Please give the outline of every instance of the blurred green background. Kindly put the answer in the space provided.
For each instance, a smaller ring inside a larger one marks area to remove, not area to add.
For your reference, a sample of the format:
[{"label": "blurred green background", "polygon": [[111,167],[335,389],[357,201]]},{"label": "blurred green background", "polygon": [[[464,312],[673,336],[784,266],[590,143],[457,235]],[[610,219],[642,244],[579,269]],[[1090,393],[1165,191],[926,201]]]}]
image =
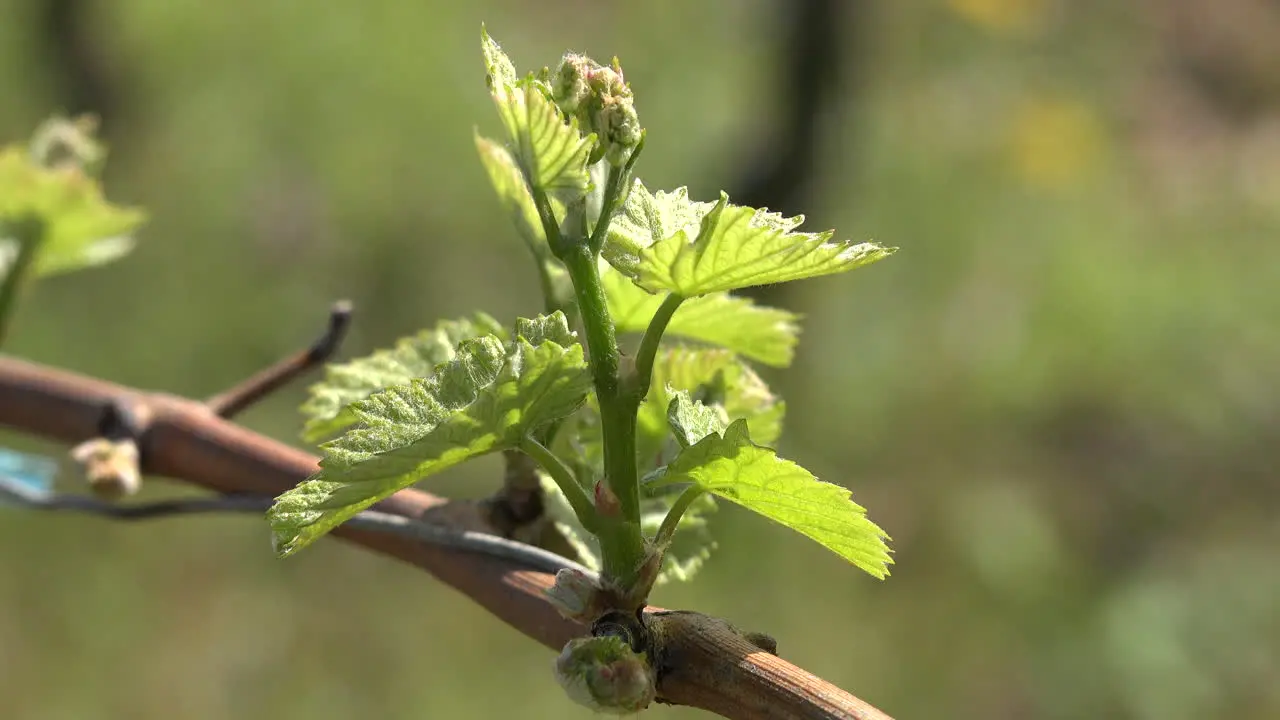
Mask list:
[{"label": "blurred green background", "polygon": [[[779,288],[769,298],[807,316],[795,366],[766,375],[791,403],[782,453],[847,486],[895,539],[895,575],[878,583],[802,537],[727,507],[715,519],[722,548],[692,585],[662,587],[654,602],[708,612],[777,636],[783,656],[903,718],[1272,718],[1280,716],[1280,489],[1275,477],[1280,407],[1280,9],[1266,0],[1083,2],[1056,0],[857,1],[836,29],[842,83],[819,119],[811,189],[801,200],[812,225],[901,247],[900,254],[863,272]],[[478,1],[473,3],[125,0],[0,0],[0,139],[20,141],[50,112],[98,103],[113,152],[105,180],[112,199],[151,210],[139,249],[120,264],[43,283],[27,297],[7,352],[128,384],[199,397],[214,393],[311,339],[334,298],[354,299],[358,315],[344,354],[362,354],[442,318],[482,309],[506,321],[539,308],[536,279],[476,160],[471,131],[497,129],[477,50],[482,20],[522,68],[554,63],[566,48],[622,60],[650,138],[639,174],[654,188],[688,184],[697,199],[737,186],[783,116],[776,74],[784,0],[727,2]],[[0,511],[0,717],[26,720],[102,718],[588,718],[553,683],[549,653],[426,576],[339,543],[326,542],[286,563],[271,556],[265,524],[255,519],[182,519],[137,526]],[[246,425],[280,439],[296,439],[301,383],[245,414]],[[498,461],[479,461],[430,484],[437,492],[481,496],[493,488]],[[58,454],[63,449],[4,432],[0,444]],[[693,718],[704,714],[657,706],[650,717]],[[148,496],[174,491],[156,479]]]}]

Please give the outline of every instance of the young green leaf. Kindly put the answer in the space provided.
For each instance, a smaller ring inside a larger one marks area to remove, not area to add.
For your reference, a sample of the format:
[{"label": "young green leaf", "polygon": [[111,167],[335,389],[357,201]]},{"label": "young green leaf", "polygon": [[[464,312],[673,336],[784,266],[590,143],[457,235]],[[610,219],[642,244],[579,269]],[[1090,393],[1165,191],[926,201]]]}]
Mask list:
[{"label": "young green leaf", "polygon": [[512,144],[511,153],[531,188],[547,193],[572,198],[584,195],[589,185],[587,162],[595,142],[595,134],[581,132],[576,119],[566,118],[549,97],[551,91],[545,82],[530,76],[521,80],[516,78],[514,66],[494,41],[482,30],[482,47],[490,91]]},{"label": "young green leaf", "polygon": [[44,237],[33,266],[35,275],[47,276],[105,263],[117,259],[131,250],[134,244],[131,236],[146,219],[140,210],[115,206],[105,200],[100,187],[94,179],[75,167],[44,168],[35,163],[26,148],[10,147],[0,150],[0,279],[7,275],[10,265],[17,256],[16,239],[3,236],[3,225],[27,217],[39,218],[44,227]]},{"label": "young green leaf", "polygon": [[829,242],[832,233],[794,232],[804,217],[786,218],[779,214],[730,204],[724,193],[716,204],[690,202],[683,188],[671,193],[651,194],[638,184],[609,234],[603,257],[649,292],[675,292],[688,298],[764,284],[778,283],[848,271],[886,257],[897,250],[873,243]]},{"label": "young green leaf", "polygon": [[892,254],[896,250],[873,243],[827,242],[833,233],[802,233],[793,231],[802,221],[802,217],[785,218],[779,214],[728,204],[728,196],[722,193],[720,201],[703,219],[697,237],[691,240],[688,233],[683,231],[646,249],[642,254],[637,282],[648,289],[676,292],[687,297],[766,284],[784,282],[848,271],[869,264]]},{"label": "young green leaf", "polygon": [[659,191],[653,194],[637,178],[624,206],[614,215],[601,255],[613,266],[632,279],[638,277],[642,253],[652,245],[683,231],[696,236],[702,218],[713,208],[715,204],[690,201],[686,188],[682,187],[671,192]]},{"label": "young green leaf", "polygon": [[655,363],[649,393],[640,407],[637,419],[638,435],[637,444],[643,470],[665,463],[664,458],[680,447],[671,445],[667,410],[672,399],[671,390],[686,390],[707,405],[722,405],[730,420],[745,419],[758,442],[767,445],[774,443],[780,435],[786,404],[772,394],[767,385],[751,368],[727,350],[674,346],[661,349]]},{"label": "young green leaf", "polygon": [[551,252],[536,208],[521,171],[510,151],[499,143],[483,137],[477,131],[475,138],[477,149],[490,180],[504,208],[510,216],[520,235],[537,259],[544,260],[551,257]]},{"label": "young green leaf", "polygon": [[513,64],[495,41],[488,34],[486,29],[482,24],[482,53],[486,70],[486,79],[491,92],[504,87],[510,87],[517,82],[518,76]]},{"label": "young green leaf", "polygon": [[[665,336],[683,337],[725,347],[753,360],[775,367],[785,367],[791,363],[799,331],[797,323],[799,316],[789,311],[757,305],[748,298],[731,296],[727,293],[715,293],[684,301],[666,327]],[[641,288],[620,272],[605,264],[600,271],[611,315],[619,332],[644,332],[663,300],[665,294],[653,294]]]},{"label": "young green leaf", "polygon": [[315,442],[331,436],[357,422],[357,417],[351,405],[378,391],[431,375],[437,366],[453,358],[460,341],[486,335],[505,337],[505,331],[495,319],[478,312],[474,317],[440,322],[436,327],[398,341],[394,348],[376,351],[370,356],[326,367],[324,380],[309,387],[311,398],[300,408],[306,419],[302,435],[307,442]]},{"label": "young green leaf", "polygon": [[821,481],[795,463],[779,458],[772,449],[761,447],[751,441],[745,421],[737,420],[723,434],[713,433],[681,452],[664,470],[648,483],[659,487],[688,482],[806,535],[877,578],[884,578],[892,561],[886,541],[888,536],[866,517],[865,509],[853,502],[848,489]]},{"label": "young green leaf", "polygon": [[576,333],[569,329],[567,321],[563,313],[556,312],[548,315],[542,315],[532,319],[518,318],[516,324],[516,335],[531,344],[538,345],[548,342],[555,343],[562,347],[569,347],[577,342]]},{"label": "young green leaf", "polygon": [[668,388],[668,392],[672,398],[667,410],[667,419],[675,438],[683,449],[697,443],[712,433],[723,433],[730,423],[727,414],[723,407],[718,405],[708,405],[692,400],[687,391],[674,391]]},{"label": "young green leaf", "polygon": [[[523,174],[507,148],[476,133],[475,139],[480,156],[499,199],[537,262],[544,297],[548,299],[549,306],[567,310],[573,299],[573,289],[567,272],[562,264],[555,258],[547,241],[540,217],[525,182]],[[553,197],[548,197],[554,215],[563,216],[563,204]]]},{"label": "young green leaf", "polygon": [[351,406],[361,425],[325,445],[320,472],[279,497],[268,515],[279,554],[289,556],[370,505],[422,479],[475,456],[516,446],[525,435],[550,421],[567,416],[581,406],[592,383],[580,344],[574,343],[563,314],[519,323],[515,340],[505,346],[494,334],[460,342],[453,359],[437,368],[430,378],[418,379],[377,392]]}]

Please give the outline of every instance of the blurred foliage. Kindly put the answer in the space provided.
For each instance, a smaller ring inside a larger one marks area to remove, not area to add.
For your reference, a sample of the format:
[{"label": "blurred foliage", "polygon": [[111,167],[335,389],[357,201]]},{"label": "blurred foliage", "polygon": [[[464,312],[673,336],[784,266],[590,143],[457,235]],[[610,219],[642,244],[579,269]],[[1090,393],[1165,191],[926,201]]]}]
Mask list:
[{"label": "blurred foliage", "polygon": [[[784,297],[806,318],[794,368],[766,375],[790,402],[782,449],[826,479],[848,484],[895,540],[895,576],[874,583],[804,539],[726,507],[713,521],[722,549],[693,584],[663,586],[654,601],[714,613],[778,637],[782,655],[902,717],[1067,718],[1271,718],[1280,713],[1278,501],[1272,449],[1280,438],[1280,123],[1275,64],[1236,61],[1235,49],[1276,46],[1266,2],[1089,3],[944,0],[877,4],[868,87],[845,96],[823,142],[823,165],[808,224],[903,248],[874,272],[798,285]],[[215,392],[311,338],[334,297],[352,297],[358,313],[346,352],[362,354],[433,322],[481,308],[505,323],[538,302],[537,280],[476,159],[471,134],[491,113],[473,43],[482,20],[520,63],[553,62],[565,48],[623,59],[652,136],[642,174],[654,188],[687,184],[700,200],[727,186],[775,107],[756,74],[771,63],[766,2],[373,4],[325,8],[283,0],[223,5],[127,0],[87,5],[88,54],[119,94],[103,126],[113,147],[105,181],[114,200],[147,208],[151,219],[127,261],[36,286],[16,322],[6,351],[110,379],[199,397]],[[288,563],[273,559],[262,520],[186,519],[133,527],[4,513],[0,520],[0,705],[6,718],[584,717],[549,679],[552,655],[420,573],[331,542]],[[0,138],[16,140],[69,101],[38,28],[43,2],[0,0]],[[245,424],[282,439],[297,437],[301,385],[248,413]],[[493,487],[498,461],[461,468],[431,485],[439,492],[480,496]],[[0,442],[26,450],[64,451],[7,433]],[[658,707],[652,717],[700,717],[691,711]],[[158,480],[143,495],[174,491]]]},{"label": "blurred foliage", "polygon": [[[107,202],[95,177],[104,159],[104,152],[93,138],[93,119],[85,118],[75,121],[54,116],[41,125],[27,145],[16,143],[0,148],[0,233],[13,233],[13,237],[0,236],[0,283],[22,282],[25,276],[18,269],[19,248],[25,244],[12,228],[25,225],[35,229],[28,253],[33,259],[31,267],[35,275],[52,275],[113,261],[128,253],[134,247],[131,235],[146,219],[140,210],[116,207]],[[9,307],[0,310],[8,318]]]}]

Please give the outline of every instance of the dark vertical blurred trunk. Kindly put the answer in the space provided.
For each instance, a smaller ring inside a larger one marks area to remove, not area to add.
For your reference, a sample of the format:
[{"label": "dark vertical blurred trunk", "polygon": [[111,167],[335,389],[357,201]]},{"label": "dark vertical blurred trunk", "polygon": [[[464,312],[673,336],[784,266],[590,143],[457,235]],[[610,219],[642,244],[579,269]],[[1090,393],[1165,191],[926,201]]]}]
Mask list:
[{"label": "dark vertical blurred trunk", "polygon": [[[774,22],[781,28],[778,60],[773,66],[781,121],[761,146],[761,153],[750,160],[728,192],[736,204],[767,208],[790,216],[812,210],[815,176],[823,139],[820,133],[838,111],[848,112],[850,96],[858,95],[866,74],[866,40],[872,13],[871,0],[778,0]],[[771,305],[787,307],[787,284],[746,289],[741,293]]]},{"label": "dark vertical blurred trunk", "polygon": [[121,101],[121,91],[111,76],[109,63],[99,38],[92,29],[93,0],[34,0],[36,25],[32,32],[38,40],[37,49],[42,55],[62,110],[72,115],[93,114],[100,119],[100,135],[111,140]]}]

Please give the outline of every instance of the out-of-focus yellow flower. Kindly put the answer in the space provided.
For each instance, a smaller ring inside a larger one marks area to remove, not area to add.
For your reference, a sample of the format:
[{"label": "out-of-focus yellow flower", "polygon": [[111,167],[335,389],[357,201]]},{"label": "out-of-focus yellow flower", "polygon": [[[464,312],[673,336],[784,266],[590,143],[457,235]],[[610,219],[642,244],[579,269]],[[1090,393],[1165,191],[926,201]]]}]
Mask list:
[{"label": "out-of-focus yellow flower", "polygon": [[1015,34],[1027,31],[1035,28],[1045,13],[1048,0],[945,0],[951,10],[973,24],[980,26],[990,31],[1002,34]]},{"label": "out-of-focus yellow flower", "polygon": [[1008,149],[1013,172],[1028,185],[1056,188],[1076,184],[1098,165],[1105,139],[1105,131],[1095,109],[1078,100],[1037,98],[1026,102],[1014,112],[1008,139]]}]

